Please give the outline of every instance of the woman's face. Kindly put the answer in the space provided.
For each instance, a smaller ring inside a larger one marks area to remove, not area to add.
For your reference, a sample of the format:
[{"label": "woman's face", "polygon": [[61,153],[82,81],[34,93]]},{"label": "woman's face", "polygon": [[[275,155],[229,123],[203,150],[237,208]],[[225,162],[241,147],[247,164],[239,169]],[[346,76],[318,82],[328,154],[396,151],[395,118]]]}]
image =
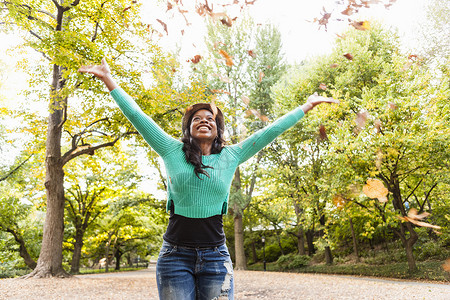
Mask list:
[{"label": "woman's face", "polygon": [[205,109],[201,109],[194,113],[191,120],[190,126],[190,130],[191,136],[195,139],[199,141],[208,141],[212,142],[217,136],[217,127],[213,113]]}]

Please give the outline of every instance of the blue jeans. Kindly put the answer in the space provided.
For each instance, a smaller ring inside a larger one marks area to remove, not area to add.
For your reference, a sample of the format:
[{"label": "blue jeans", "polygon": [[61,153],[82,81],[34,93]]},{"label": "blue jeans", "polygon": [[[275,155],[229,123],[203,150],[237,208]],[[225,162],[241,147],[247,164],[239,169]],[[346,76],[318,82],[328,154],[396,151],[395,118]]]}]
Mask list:
[{"label": "blue jeans", "polygon": [[232,262],[226,245],[208,248],[190,248],[177,246],[164,241],[157,262],[156,273],[158,290],[160,299],[165,300],[191,300],[203,299],[207,300],[216,299],[234,299],[234,292],[233,271]]}]

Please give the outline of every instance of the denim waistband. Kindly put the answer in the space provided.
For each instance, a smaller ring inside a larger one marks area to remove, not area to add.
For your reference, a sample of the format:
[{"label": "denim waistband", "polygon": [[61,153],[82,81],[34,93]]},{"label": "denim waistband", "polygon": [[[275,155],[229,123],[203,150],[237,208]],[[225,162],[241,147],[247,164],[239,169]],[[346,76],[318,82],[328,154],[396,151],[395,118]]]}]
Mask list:
[{"label": "denim waistband", "polygon": [[169,245],[173,247],[184,249],[193,250],[202,250],[215,249],[220,247],[225,246],[225,243],[221,245],[217,246],[199,247],[188,246],[182,245],[177,245],[169,242],[165,240],[164,239],[163,244]]}]

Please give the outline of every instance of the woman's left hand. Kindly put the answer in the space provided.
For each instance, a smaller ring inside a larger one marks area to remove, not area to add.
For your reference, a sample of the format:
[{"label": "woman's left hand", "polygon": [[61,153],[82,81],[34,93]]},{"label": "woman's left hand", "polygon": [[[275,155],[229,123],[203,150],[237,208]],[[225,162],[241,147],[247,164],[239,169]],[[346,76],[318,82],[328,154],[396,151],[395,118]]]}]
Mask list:
[{"label": "woman's left hand", "polygon": [[306,103],[302,106],[302,110],[303,110],[305,114],[310,110],[316,106],[322,103],[333,103],[337,104],[340,102],[339,101],[330,97],[331,98],[320,96],[316,93],[313,93],[315,94],[309,96]]}]

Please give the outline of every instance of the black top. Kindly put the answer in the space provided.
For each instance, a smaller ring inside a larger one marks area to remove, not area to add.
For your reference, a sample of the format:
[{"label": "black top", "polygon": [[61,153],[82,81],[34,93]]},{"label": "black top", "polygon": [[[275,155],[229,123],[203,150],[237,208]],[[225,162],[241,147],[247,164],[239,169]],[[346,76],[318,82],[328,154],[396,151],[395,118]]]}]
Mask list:
[{"label": "black top", "polygon": [[190,218],[175,214],[170,209],[170,214],[169,223],[165,234],[163,235],[163,239],[168,242],[175,245],[196,248],[217,247],[223,245],[225,242],[225,235],[223,229],[223,224],[222,215],[217,215],[206,218]]}]

